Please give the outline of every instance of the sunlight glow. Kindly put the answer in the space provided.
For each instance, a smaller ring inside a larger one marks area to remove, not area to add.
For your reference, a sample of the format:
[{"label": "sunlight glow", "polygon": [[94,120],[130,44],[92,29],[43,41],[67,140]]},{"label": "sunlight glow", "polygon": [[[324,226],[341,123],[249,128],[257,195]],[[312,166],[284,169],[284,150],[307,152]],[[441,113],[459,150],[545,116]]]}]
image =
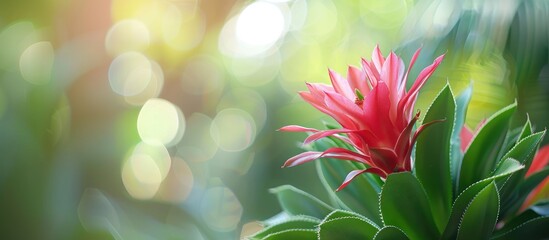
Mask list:
[{"label": "sunlight glow", "polygon": [[282,36],[284,29],[285,22],[283,14],[277,6],[273,4],[265,2],[254,2],[245,8],[240,15],[236,24],[236,34],[239,40],[250,45],[258,45],[263,46],[272,44]]},{"label": "sunlight glow", "polygon": [[257,1],[249,5],[238,15],[233,17],[226,22],[219,36],[219,48],[221,52],[228,56],[235,57],[247,57],[261,54],[271,49],[283,36],[287,30],[289,23],[289,10],[285,3],[275,4],[261,1]]}]

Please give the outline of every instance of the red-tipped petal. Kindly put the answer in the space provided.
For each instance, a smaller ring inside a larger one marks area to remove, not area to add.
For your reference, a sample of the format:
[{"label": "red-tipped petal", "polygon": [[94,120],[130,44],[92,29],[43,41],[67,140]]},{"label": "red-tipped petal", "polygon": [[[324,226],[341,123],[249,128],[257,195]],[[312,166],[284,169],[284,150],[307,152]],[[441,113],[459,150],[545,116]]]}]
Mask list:
[{"label": "red-tipped petal", "polygon": [[385,178],[387,177],[387,173],[380,169],[378,168],[372,167],[367,169],[361,170],[354,170],[349,173],[346,177],[342,184],[335,190],[338,191],[339,191],[346,187],[351,181],[359,175],[365,173],[372,173],[378,175],[383,178]]},{"label": "red-tipped petal", "polygon": [[372,164],[369,156],[363,155],[344,148],[333,147],[328,149],[322,153],[320,157],[334,158],[338,159],[355,161],[358,162],[366,164],[371,166]]},{"label": "red-tipped petal", "polygon": [[389,102],[389,90],[387,86],[384,82],[380,82],[370,93],[365,99],[363,107],[364,117],[363,123],[364,122],[367,129],[371,129],[379,139],[383,145],[386,147],[392,147],[396,141],[398,136],[395,128],[389,116],[390,107]]},{"label": "red-tipped petal", "polygon": [[404,98],[404,102],[405,108],[411,108],[419,91],[426,81],[432,74],[436,69],[444,58],[444,54],[435,59],[435,60],[432,64],[422,70],[416,79],[414,83],[407,94],[406,94]]},{"label": "red-tipped petal", "polygon": [[418,48],[412,57],[412,60],[411,58],[409,66],[405,75],[404,82],[405,83],[407,79],[407,77],[409,74],[409,73],[413,67],[417,58],[418,57],[420,53],[422,48],[420,48],[422,47]]},{"label": "red-tipped petal", "polygon": [[408,118],[411,113],[413,107],[415,102],[415,100],[419,91],[426,81],[436,69],[443,59],[444,58],[444,54],[435,59],[435,60],[432,64],[422,70],[419,75],[410,89],[400,101],[399,100],[398,107],[399,116],[403,117]]},{"label": "red-tipped petal", "polygon": [[304,152],[292,157],[286,161],[282,167],[291,167],[312,161],[317,159],[321,156],[322,152],[310,151],[308,152]]},{"label": "red-tipped petal", "polygon": [[287,125],[289,126],[285,126],[278,129],[277,131],[295,132],[318,132],[319,130],[313,128],[309,128],[296,125]]},{"label": "red-tipped petal", "polygon": [[325,101],[327,107],[335,113],[332,117],[336,118],[346,117],[351,119],[353,124],[349,125],[341,125],[345,127],[345,128],[358,129],[361,122],[362,116],[362,112],[361,108],[357,106],[354,102],[347,98],[335,93],[325,92],[326,96]]},{"label": "red-tipped petal", "polygon": [[388,172],[393,172],[393,171],[397,165],[399,157],[395,151],[394,153],[394,150],[390,148],[374,147],[370,146],[369,149],[372,160],[373,163],[374,161],[375,166],[385,170]]},{"label": "red-tipped petal", "polygon": [[330,69],[329,70],[329,75],[333,86],[336,92],[350,99],[354,99],[354,89],[351,89],[351,88],[347,80],[337,73]]},{"label": "red-tipped petal", "polygon": [[378,71],[379,72],[382,68],[383,65],[385,61],[385,57],[384,59],[382,52],[380,50],[378,45],[377,44],[372,54],[372,62]]},{"label": "red-tipped petal", "polygon": [[409,93],[415,95],[424,84],[428,78],[429,78],[439,65],[442,61],[444,57],[444,54],[435,59],[433,63],[421,71],[416,80],[412,86]]},{"label": "red-tipped petal", "polygon": [[362,65],[364,72],[365,72],[368,79],[369,87],[371,89],[376,86],[378,81],[380,81],[380,76],[378,71],[375,67],[373,63],[371,63],[364,59],[362,59]]},{"label": "red-tipped petal", "polygon": [[308,144],[319,139],[336,134],[343,133],[357,132],[355,131],[357,130],[341,129],[332,129],[334,130],[329,130],[319,131],[311,135],[304,140],[303,144]]},{"label": "red-tipped petal", "polygon": [[542,147],[536,154],[529,169],[528,170],[525,176],[527,177],[535,172],[540,170],[547,166],[549,162],[549,145],[545,145],[547,146]]},{"label": "red-tipped petal", "polygon": [[532,190],[523,203],[519,211],[520,212],[521,212],[525,210],[533,204],[535,204],[536,200],[537,200],[542,196],[537,196],[544,191],[542,190],[546,189],[549,185],[549,177],[546,177],[537,187]]},{"label": "red-tipped petal", "polygon": [[[413,129],[415,123],[419,117],[420,113],[418,112],[405,129],[400,134],[395,146],[394,147],[396,153],[400,156],[405,156],[410,147],[410,141],[411,133]],[[405,166],[401,164],[403,163],[398,163],[399,166]]]},{"label": "red-tipped petal", "polygon": [[357,88],[365,97],[370,91],[370,89],[367,82],[366,81],[366,74],[360,69],[353,66],[349,66],[347,76],[349,83],[350,86],[353,91]]}]

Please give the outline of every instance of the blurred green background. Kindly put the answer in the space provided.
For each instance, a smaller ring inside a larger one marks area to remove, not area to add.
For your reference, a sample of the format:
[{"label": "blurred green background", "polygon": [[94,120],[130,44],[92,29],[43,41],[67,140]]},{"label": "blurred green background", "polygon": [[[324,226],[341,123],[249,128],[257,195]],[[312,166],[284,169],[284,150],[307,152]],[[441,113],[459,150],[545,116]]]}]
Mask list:
[{"label": "blurred green background", "polygon": [[422,45],[423,51],[412,72],[411,80],[438,55],[446,53],[445,60],[422,91],[416,106],[423,110],[443,85],[449,82],[456,94],[472,83],[474,92],[466,123],[472,128],[480,121],[516,99],[519,105],[517,120],[524,120],[527,112],[537,130],[549,126],[549,1],[397,0],[382,1],[284,0],[245,1],[229,0],[24,0],[2,0],[0,11],[0,239],[238,239],[260,229],[259,221],[281,211],[268,189],[283,184],[291,184],[325,198],[313,165],[280,170],[284,160],[298,152],[302,134],[276,132],[282,125],[295,124],[316,127],[329,120],[297,97],[296,91],[305,90],[305,82],[329,82],[327,67],[344,74],[348,64],[359,65],[361,56],[368,59],[377,43],[384,53],[394,50],[408,62],[415,50]]}]

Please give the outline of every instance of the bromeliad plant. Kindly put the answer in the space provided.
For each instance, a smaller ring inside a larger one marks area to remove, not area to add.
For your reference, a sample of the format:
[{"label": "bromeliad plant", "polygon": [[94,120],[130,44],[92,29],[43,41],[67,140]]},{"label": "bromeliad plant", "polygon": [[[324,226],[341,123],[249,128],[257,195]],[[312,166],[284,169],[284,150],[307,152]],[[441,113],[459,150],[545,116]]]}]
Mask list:
[{"label": "bromeliad plant", "polygon": [[386,59],[376,46],[371,61],[362,60],[362,69],[349,67],[347,79],[330,70],[332,86],[321,84],[307,84],[309,92],[299,92],[302,98],[316,108],[335,119],[341,127],[327,125],[327,131],[292,125],[284,127],[280,130],[312,133],[303,141],[308,151],[286,160],[284,167],[290,167],[314,161],[321,181],[331,197],[328,204],[303,191],[288,185],[271,189],[277,196],[283,212],[264,222],[265,228],[250,239],[491,239],[537,239],[549,237],[549,204],[542,201],[533,206],[537,191],[533,191],[549,174],[548,153],[534,157],[546,131],[534,132],[529,120],[521,128],[511,129],[510,122],[516,108],[516,102],[504,108],[487,119],[474,134],[464,127],[465,115],[472,92],[470,86],[456,98],[448,85],[443,88],[427,110],[421,124],[416,128],[420,113],[414,111],[414,104],[419,90],[442,61],[443,56],[438,57],[432,64],[421,71],[410,89],[406,90],[405,85],[410,70],[419,54],[419,49],[412,58],[407,72],[401,59],[392,52]]}]

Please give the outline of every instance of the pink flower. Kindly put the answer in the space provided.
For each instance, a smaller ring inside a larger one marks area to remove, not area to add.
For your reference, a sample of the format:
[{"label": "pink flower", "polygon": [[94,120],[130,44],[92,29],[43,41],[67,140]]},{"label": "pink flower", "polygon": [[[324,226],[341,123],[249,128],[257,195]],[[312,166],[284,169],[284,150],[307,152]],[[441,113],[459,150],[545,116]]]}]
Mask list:
[{"label": "pink flower", "polygon": [[291,167],[318,159],[323,157],[360,162],[368,166],[368,168],[351,171],[338,190],[348,185],[350,181],[360,174],[368,172],[378,175],[384,179],[392,172],[411,171],[411,155],[412,147],[418,135],[426,125],[421,126],[413,133],[413,127],[419,116],[419,112],[413,115],[414,106],[418,92],[443,59],[443,55],[436,58],[432,64],[421,71],[411,88],[407,91],[405,86],[408,74],[419,54],[420,48],[416,51],[411,60],[409,69],[405,72],[404,61],[392,52],[385,59],[377,46],[373,52],[371,62],[362,58],[362,69],[350,66],[346,78],[329,69],[332,86],[323,84],[307,83],[308,91],[298,93],[303,99],[322,112],[333,118],[341,125],[341,129],[320,130],[293,125],[281,128],[282,131],[305,132],[314,133],[304,140],[304,145],[325,137],[334,136],[350,144],[354,149],[349,149],[334,147],[322,152],[310,151],[299,154],[287,160],[282,167]]}]

